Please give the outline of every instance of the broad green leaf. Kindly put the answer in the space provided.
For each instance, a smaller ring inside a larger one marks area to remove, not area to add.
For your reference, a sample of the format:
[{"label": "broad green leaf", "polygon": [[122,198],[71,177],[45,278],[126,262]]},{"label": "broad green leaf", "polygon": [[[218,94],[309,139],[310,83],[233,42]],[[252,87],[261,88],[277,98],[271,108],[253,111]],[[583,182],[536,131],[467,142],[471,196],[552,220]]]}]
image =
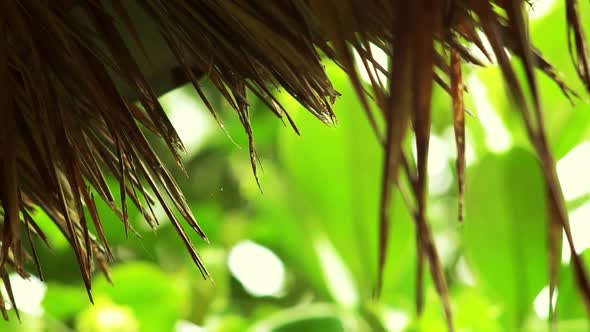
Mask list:
[{"label": "broad green leaf", "polygon": [[528,151],[521,149],[514,149],[502,155],[488,155],[469,171],[466,199],[466,215],[463,233],[463,241],[466,257],[476,276],[478,286],[483,288],[490,297],[500,305],[505,323],[512,328],[520,325],[530,310],[535,297],[547,282],[546,245],[546,228],[547,224],[544,181],[536,158]]},{"label": "broad green leaf", "polygon": [[[558,289],[557,307],[558,317],[562,320],[566,321],[573,320],[578,320],[582,319],[586,321],[586,329],[590,328],[590,322],[587,321],[587,315],[578,289],[575,282],[571,264],[564,264],[560,271],[560,281]],[[582,254],[583,260],[586,264],[586,267],[590,266],[590,250],[586,249]]]},{"label": "broad green leaf", "polygon": [[[334,109],[339,121],[335,128],[327,126],[314,119],[293,100],[282,94],[280,98],[299,126],[301,133],[300,138],[287,129],[280,132],[278,149],[279,159],[286,172],[284,182],[287,187],[288,199],[285,213],[295,213],[299,218],[299,226],[312,236],[316,230],[325,234],[343,259],[357,281],[362,298],[368,298],[375,283],[377,254],[377,226],[382,170],[382,151],[368,123],[366,116],[346,75],[331,62],[326,68],[337,89],[342,95],[336,102]],[[391,241],[389,265],[395,268],[399,277],[413,262],[413,256],[406,254],[409,246],[413,246],[412,222],[400,199],[396,199],[391,230],[394,237]],[[301,245],[310,239],[301,239]]]},{"label": "broad green leaf", "polygon": [[[452,295],[452,302],[454,310],[454,320],[457,330],[462,331],[493,332],[497,332],[504,331],[498,319],[500,312],[479,289],[466,286],[455,290]],[[438,296],[432,287],[427,293],[427,301],[430,304],[426,306],[425,311],[421,317],[415,319],[406,331],[446,331],[447,325],[438,301]]]}]

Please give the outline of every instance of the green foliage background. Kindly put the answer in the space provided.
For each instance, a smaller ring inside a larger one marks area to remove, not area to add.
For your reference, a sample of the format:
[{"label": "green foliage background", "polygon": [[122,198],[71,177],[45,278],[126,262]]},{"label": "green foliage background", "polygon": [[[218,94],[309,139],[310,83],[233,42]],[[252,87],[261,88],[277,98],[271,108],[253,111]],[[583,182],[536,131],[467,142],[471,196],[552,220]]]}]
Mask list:
[{"label": "green foliage background", "polygon": [[[323,126],[283,92],[278,94],[303,133],[300,137],[276,120],[259,102],[252,105],[256,143],[263,167],[261,194],[250,169],[246,135],[228,106],[208,88],[210,97],[216,102],[236,145],[210,121],[203,142],[194,148],[185,161],[189,179],[176,169],[175,174],[212,243],[208,246],[193,236],[216,282],[203,281],[167,220],[155,232],[145,227],[136,209],[129,212],[139,236],[125,237],[124,228],[103,203],[100,207],[109,240],[118,258],[112,269],[113,287],[99,274],[93,278],[95,305],[89,304],[73,254],[57,230],[49,233],[53,251],[41,250],[47,289],[41,304],[42,314],[23,313],[22,321],[0,322],[1,331],[199,331],[193,323],[211,332],[250,331],[397,331],[445,331],[444,319],[434,287],[427,277],[426,310],[420,320],[414,313],[416,254],[413,222],[400,197],[396,196],[384,290],[379,302],[371,297],[376,276],[377,224],[382,155],[346,76],[332,64],[325,65],[338,91],[343,94],[334,107],[340,123],[334,128]],[[520,119],[507,99],[497,67],[469,72],[486,86],[488,99],[509,134],[509,143],[502,152],[494,147],[495,133],[487,130],[478,114],[482,102],[477,95],[469,96],[468,107],[474,114],[467,121],[472,160],[467,171],[466,216],[464,224],[457,223],[457,191],[454,170],[450,98],[442,91],[435,92],[433,132],[450,152],[439,166],[450,173],[452,183],[429,197],[429,218],[442,254],[458,326],[461,331],[545,331],[548,325],[535,312],[533,302],[547,283],[546,226],[543,179],[537,162],[525,137]],[[247,239],[272,250],[282,261],[286,270],[285,286],[280,296],[257,297],[249,293],[228,269],[227,258],[232,247]],[[590,108],[585,95],[572,106],[551,81],[540,76],[551,146],[559,159],[589,138]],[[575,76],[567,50],[564,19],[565,11],[560,2],[548,15],[532,24],[535,43],[578,92],[583,91]],[[574,287],[567,262],[563,264],[557,305],[560,331],[588,331],[589,326]],[[169,110],[175,109],[178,95],[198,99],[190,87],[184,87],[161,98]],[[104,326],[104,312],[116,312],[111,327]],[[587,195],[570,202],[572,211],[586,203]],[[36,217],[44,227],[51,223],[39,212]],[[165,148],[154,142],[166,158]],[[590,251],[584,254],[590,265]],[[205,113],[203,104],[197,112]]]}]

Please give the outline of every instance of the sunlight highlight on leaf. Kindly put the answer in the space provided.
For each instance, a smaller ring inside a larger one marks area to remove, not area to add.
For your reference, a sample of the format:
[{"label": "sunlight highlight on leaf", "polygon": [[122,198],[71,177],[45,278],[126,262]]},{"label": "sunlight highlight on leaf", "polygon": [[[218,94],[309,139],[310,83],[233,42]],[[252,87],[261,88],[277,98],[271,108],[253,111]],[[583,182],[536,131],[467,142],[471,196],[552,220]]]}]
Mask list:
[{"label": "sunlight highlight on leaf", "polygon": [[[34,276],[31,276],[27,279],[23,279],[18,274],[14,273],[9,276],[17,307],[19,310],[30,315],[38,317],[44,314],[42,304],[47,288],[46,284]],[[2,293],[3,298],[7,299],[8,295],[4,286],[0,284],[0,290]],[[10,302],[5,304],[9,308],[11,307]]]},{"label": "sunlight highlight on leaf", "polygon": [[97,321],[100,326],[106,330],[124,326],[128,325],[127,321],[129,312],[124,309],[116,307],[107,307],[109,308],[104,308],[98,311],[97,316]]},{"label": "sunlight highlight on leaf", "polygon": [[83,331],[88,331],[105,332],[109,331],[132,332],[139,332],[139,322],[129,307],[117,305],[105,299],[102,299],[97,302],[95,306],[91,307],[86,311],[81,314],[78,324],[78,330]]},{"label": "sunlight highlight on leaf", "polygon": [[228,266],[232,274],[242,285],[246,291],[256,297],[271,296],[281,296],[283,292],[285,283],[285,269],[282,261],[271,251],[265,247],[251,241],[242,241],[233,247],[228,256]]},{"label": "sunlight highlight on leaf", "polygon": [[[548,319],[549,315],[549,286],[545,286],[538,294],[534,301],[534,310],[536,314],[540,319],[544,320]],[[555,289],[555,293],[552,300],[552,306],[555,307],[558,296],[558,289]]]},{"label": "sunlight highlight on leaf", "polygon": [[[575,247],[578,254],[580,254],[586,249],[590,248],[590,203],[587,203],[570,212],[570,225]],[[571,257],[571,252],[565,238],[565,234],[563,237],[562,256],[561,258],[563,263],[568,263]]]},{"label": "sunlight highlight on leaf", "polygon": [[179,320],[176,325],[175,328],[175,332],[207,332],[204,328],[193,323],[185,320]]},{"label": "sunlight highlight on leaf", "polygon": [[557,172],[562,185],[562,189],[566,200],[569,201],[578,198],[586,193],[590,192],[590,177],[587,176],[587,167],[590,163],[590,142],[583,142],[570,151],[565,157],[558,161],[557,166]]},{"label": "sunlight highlight on leaf", "polygon": [[476,285],[476,281],[474,276],[473,273],[469,267],[465,258],[465,257],[461,256],[458,261],[458,262],[456,266],[456,272],[459,280],[467,285],[471,286],[475,286]]},{"label": "sunlight highlight on leaf", "polygon": [[336,302],[347,307],[353,307],[357,305],[359,301],[358,291],[355,286],[351,273],[333,246],[328,239],[319,236],[314,242],[321,264],[322,271],[329,291]]},{"label": "sunlight highlight on leaf", "polygon": [[[469,128],[466,128],[465,141],[465,149],[466,167],[473,165],[478,160],[478,156],[476,154],[474,147],[473,138],[470,132]],[[444,141],[447,146],[452,146],[455,142],[455,136],[453,126],[448,126],[444,131],[442,137]],[[451,150],[452,156],[450,157],[454,160],[456,152]]]},{"label": "sunlight highlight on leaf", "polygon": [[366,83],[371,84],[371,76],[367,70],[370,70],[372,75],[382,82],[387,82],[387,74],[382,69],[389,70],[388,61],[388,57],[386,53],[380,48],[371,42],[370,49],[373,59],[376,63],[376,65],[367,61],[367,66],[364,64],[362,59],[356,50],[354,51],[355,63],[359,71],[360,76]]},{"label": "sunlight highlight on leaf", "polygon": [[433,195],[445,193],[450,188],[453,178],[449,162],[452,152],[449,145],[441,138],[435,135],[431,135],[430,140],[430,146],[428,158],[429,158],[428,170],[429,178],[429,192]]},{"label": "sunlight highlight on leaf", "polygon": [[532,7],[530,6],[528,11],[529,17],[531,21],[535,21],[540,20],[550,13],[554,8],[557,0],[535,0]]},{"label": "sunlight highlight on leaf", "polygon": [[195,98],[185,86],[184,88],[176,89],[164,95],[159,99],[165,109],[169,111],[169,117],[177,132],[185,146],[188,158],[194,155],[202,145],[209,134],[213,131],[214,125],[210,115],[201,106],[199,100]]},{"label": "sunlight highlight on leaf", "polygon": [[[470,45],[469,49],[474,56],[482,63],[489,64],[496,63],[496,59],[497,60],[487,37],[483,32],[477,31],[477,35],[481,41],[481,47],[483,47],[483,51],[479,46],[475,44]],[[488,58],[489,55],[489,60]]]},{"label": "sunlight highlight on leaf", "polygon": [[[428,158],[429,162],[427,166],[428,168],[428,190],[430,195],[438,195],[446,193],[451,186],[453,179],[453,175],[450,167],[450,163],[451,158],[455,158],[451,155],[454,153],[449,142],[436,135],[432,134],[430,137],[429,143],[430,147],[428,153]],[[412,151],[414,160],[417,159],[416,145],[412,145]]]},{"label": "sunlight highlight on leaf", "polygon": [[458,248],[459,242],[455,234],[449,231],[445,232],[441,232],[435,233],[434,237],[434,241],[439,253],[440,259],[444,266],[453,265],[456,254]]},{"label": "sunlight highlight on leaf", "polygon": [[494,109],[487,95],[487,88],[479,78],[475,75],[470,75],[468,80],[470,91],[475,102],[477,117],[477,121],[484,127],[486,134],[486,141],[488,146],[492,152],[500,152],[507,151],[512,145],[512,139],[510,133],[504,125]]},{"label": "sunlight highlight on leaf", "polygon": [[388,331],[394,332],[398,332],[405,331],[410,321],[409,315],[405,312],[400,310],[392,309],[387,309],[383,314],[384,324]]}]

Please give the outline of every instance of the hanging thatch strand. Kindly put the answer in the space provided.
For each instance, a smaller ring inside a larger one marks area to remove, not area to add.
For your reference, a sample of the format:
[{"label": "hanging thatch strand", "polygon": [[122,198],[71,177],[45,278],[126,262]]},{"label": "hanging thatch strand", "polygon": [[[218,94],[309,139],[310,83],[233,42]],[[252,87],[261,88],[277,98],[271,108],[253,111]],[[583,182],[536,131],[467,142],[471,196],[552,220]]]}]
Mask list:
[{"label": "hanging thatch strand", "polygon": [[[157,96],[138,63],[137,48],[142,57],[151,58],[129,8],[148,16],[180,67],[223,130],[224,125],[200,87],[199,77],[204,74],[236,111],[248,135],[251,160],[255,176],[257,160],[249,117],[247,91],[254,93],[281,119],[285,119],[298,131],[287,112],[273,96],[274,87],[281,86],[324,123],[335,119],[330,106],[337,95],[322,67],[320,52],[333,59],[348,73],[384,152],[377,291],[381,288],[390,224],[390,207],[393,188],[397,185],[414,216],[417,228],[416,243],[418,249],[417,310],[421,313],[423,304],[422,279],[426,262],[443,303],[450,332],[454,329],[446,280],[426,216],[428,144],[430,135],[432,90],[435,83],[451,94],[458,156],[459,220],[462,216],[465,169],[465,124],[463,64],[484,65],[470,50],[472,45],[497,60],[545,173],[550,220],[550,291],[552,297],[557,281],[559,240],[563,229],[571,253],[575,252],[564,201],[545,131],[535,69],[539,69],[557,83],[567,97],[576,96],[530,41],[524,1],[418,0],[414,1],[352,0],[301,0],[279,1],[255,0],[218,1],[210,0],[132,0],[78,0],[49,1],[17,0],[0,4],[0,182],[1,218],[0,274],[15,305],[6,271],[9,266],[24,277],[23,263],[32,258],[41,277],[42,271],[32,238],[48,241],[31,212],[40,207],[60,229],[75,251],[83,279],[90,295],[92,269],[97,264],[108,275],[107,264],[112,256],[95,203],[95,195],[106,202],[132,232],[127,215],[127,200],[137,206],[151,227],[158,223],[151,207],[160,203],[205,278],[209,275],[184,229],[185,224],[207,240],[175,182],[149,144],[142,131],[151,130],[165,141],[180,167],[183,145],[158,101]],[[590,92],[590,57],[576,0],[566,0],[569,47],[579,75]],[[573,253],[573,267],[582,298],[590,310],[590,285],[580,257]],[[391,57],[391,71],[376,63],[371,49],[377,45]],[[410,129],[414,131],[418,160],[412,160],[402,144]],[[518,79],[508,53],[521,57],[527,85]],[[355,66],[354,51],[369,74],[370,88],[364,86]],[[120,185],[119,204],[107,184],[104,173],[114,174]],[[492,51],[485,49],[480,33],[488,38]],[[6,318],[5,302],[0,297],[0,308]],[[23,233],[26,237],[31,250],[24,250]],[[90,233],[88,223],[93,223],[96,235]],[[377,109],[371,108],[370,98],[376,101]]]},{"label": "hanging thatch strand", "polygon": [[[4,273],[9,265],[24,276],[23,263],[31,254],[41,276],[41,270],[34,246],[27,254],[21,240],[24,235],[47,239],[31,215],[35,206],[47,213],[69,241],[75,252],[90,297],[91,273],[95,262],[107,274],[107,263],[112,256],[95,203],[95,195],[105,201],[124,223],[126,230],[132,229],[127,216],[127,200],[135,204],[152,227],[158,223],[151,207],[156,201],[162,206],[204,276],[209,275],[184,229],[182,221],[206,239],[177,185],[144,136],[142,127],[152,130],[166,142],[180,167],[183,146],[124,39],[122,30],[127,29],[143,50],[143,45],[122,1],[79,1],[73,9],[59,2],[18,1],[3,3],[1,25],[0,69],[2,113],[1,168],[2,217],[1,258],[0,272]],[[189,79],[223,128],[221,122],[200,88],[196,72],[205,73],[236,110],[248,134],[253,168],[256,163],[246,95],[247,90],[254,92],[281,118],[290,117],[270,93],[274,85],[282,86],[325,123],[335,119],[330,106],[336,94],[324,72],[310,34],[299,30],[304,24],[302,8],[292,4],[234,4],[230,2],[207,1],[183,2],[138,1],[138,5],[149,14]],[[113,174],[121,184],[119,204],[107,184],[105,173]],[[90,233],[88,222],[93,222],[97,237]],[[131,98],[122,96],[122,89],[131,92]],[[139,100],[139,107],[129,100]],[[6,278],[5,282],[10,293],[10,284]]]}]

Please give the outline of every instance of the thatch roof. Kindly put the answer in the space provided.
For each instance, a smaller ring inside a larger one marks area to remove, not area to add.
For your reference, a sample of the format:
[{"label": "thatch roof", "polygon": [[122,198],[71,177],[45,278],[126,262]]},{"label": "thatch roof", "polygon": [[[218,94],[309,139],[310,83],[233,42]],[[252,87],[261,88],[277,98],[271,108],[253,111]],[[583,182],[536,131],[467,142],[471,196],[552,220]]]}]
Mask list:
[{"label": "thatch roof", "polygon": [[[223,125],[200,88],[199,77],[206,76],[234,108],[250,139],[250,155],[255,175],[257,160],[249,117],[247,90],[258,96],[277,117],[297,128],[273,94],[276,87],[284,88],[321,121],[329,123],[336,119],[330,107],[337,94],[322,67],[322,55],[336,61],[349,75],[371,124],[385,152],[380,223],[380,269],[385,263],[391,192],[397,183],[416,219],[420,264],[428,263],[452,331],[453,325],[445,278],[426,217],[426,172],[433,84],[440,85],[452,95],[460,194],[464,188],[465,148],[462,64],[483,65],[470,51],[473,44],[491,58],[479,35],[487,37],[544,170],[550,218],[551,295],[555,289],[562,229],[574,254],[573,243],[555,164],[547,144],[535,68],[552,78],[568,96],[574,94],[530,41],[524,1],[500,1],[425,0],[407,1],[361,0],[237,0],[233,1],[189,0],[78,0],[45,1],[21,0],[3,2],[0,9],[0,80],[1,232],[0,274],[11,296],[7,272],[9,267],[26,277],[22,262],[33,259],[41,276],[43,272],[34,247],[24,248],[23,237],[47,238],[31,216],[31,207],[39,207],[47,213],[69,241],[75,253],[90,296],[91,273],[95,265],[108,274],[107,262],[113,259],[95,203],[95,195],[107,202],[128,228],[127,204],[137,205],[150,226],[157,223],[151,206],[161,204],[205,278],[209,274],[185,231],[186,226],[206,238],[173,178],[150,146],[143,133],[146,129],[162,137],[181,168],[182,144],[156,97],[178,80],[189,80],[223,129]],[[590,92],[590,57],[576,0],[566,0],[570,52],[580,77]],[[590,309],[590,285],[581,259],[573,254],[573,268],[583,301]],[[409,131],[414,130],[417,146],[417,161],[410,160],[400,144]],[[353,49],[360,55],[373,83],[369,89],[361,82],[353,61]],[[377,65],[370,47],[375,44],[389,55],[392,65],[389,71]],[[105,172],[118,178],[122,192],[119,206],[105,180]],[[518,78],[508,54],[519,56],[526,75],[524,83]],[[145,68],[156,66],[155,72],[167,71],[167,63],[176,63],[177,69],[156,80]],[[88,224],[93,222],[98,234],[90,234]],[[388,76],[387,82],[380,81],[378,71]],[[375,99],[378,109],[370,108],[370,99]],[[0,310],[7,315],[0,297]]]}]

